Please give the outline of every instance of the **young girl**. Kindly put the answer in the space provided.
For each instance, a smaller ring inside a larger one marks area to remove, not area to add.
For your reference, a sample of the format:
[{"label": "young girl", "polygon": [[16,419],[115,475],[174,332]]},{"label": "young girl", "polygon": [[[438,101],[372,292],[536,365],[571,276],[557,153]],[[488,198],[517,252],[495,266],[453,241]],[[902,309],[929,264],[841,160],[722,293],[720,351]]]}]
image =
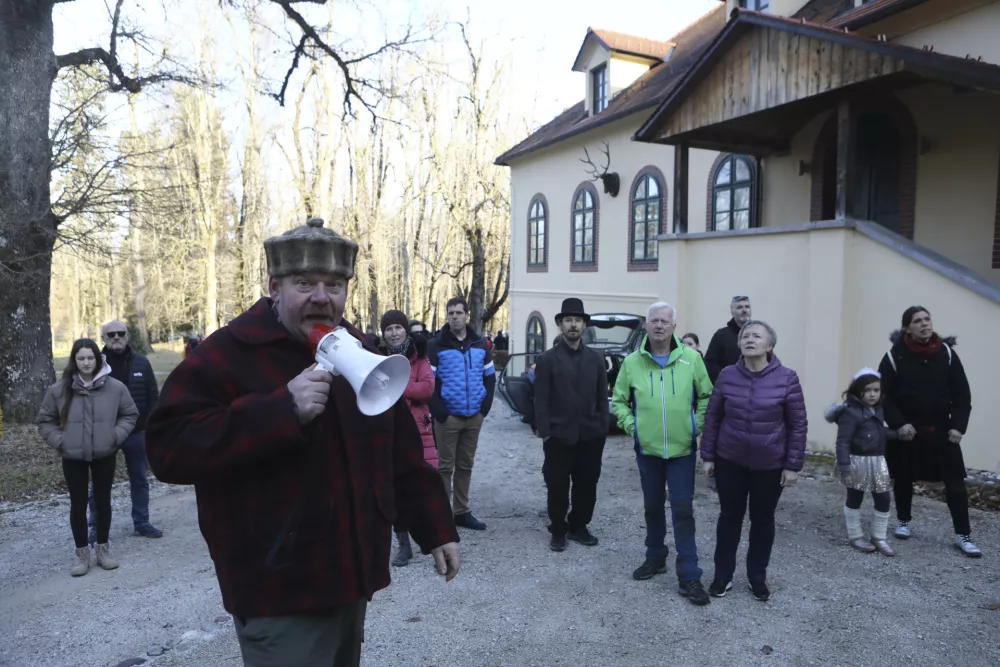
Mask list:
[{"label": "young girl", "polygon": [[96,563],[108,571],[119,566],[110,553],[108,542],[111,523],[111,489],[115,472],[117,450],[135,426],[139,412],[125,385],[110,376],[111,368],[104,360],[95,340],[79,339],[73,345],[69,361],[61,380],[47,389],[38,417],[38,423],[42,437],[62,458],[62,466],[70,497],[70,524],[76,547],[76,562],[71,570],[72,576],[82,576],[88,572],[90,564],[87,524],[87,509],[90,479],[92,475],[96,508]]},{"label": "young girl", "polygon": [[[880,374],[867,366],[858,372],[844,395],[845,401],[831,406],[825,414],[827,421],[839,425],[836,446],[838,471],[848,493],[844,510],[849,543],[853,548],[866,553],[877,551],[886,557],[895,555],[886,539],[890,505],[890,478],[884,454],[887,440],[896,438],[896,432],[886,427],[881,406],[882,398]],[[865,492],[871,492],[874,500],[875,511],[872,523],[870,541],[865,539],[861,523],[861,506]]]}]

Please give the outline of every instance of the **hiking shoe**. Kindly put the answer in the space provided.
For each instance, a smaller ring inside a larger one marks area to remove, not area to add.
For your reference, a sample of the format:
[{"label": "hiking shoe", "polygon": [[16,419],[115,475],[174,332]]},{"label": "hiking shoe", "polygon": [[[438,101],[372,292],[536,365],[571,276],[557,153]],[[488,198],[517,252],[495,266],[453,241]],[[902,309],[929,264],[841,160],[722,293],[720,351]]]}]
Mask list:
[{"label": "hiking shoe", "polygon": [[717,579],[714,579],[709,588],[709,593],[712,597],[721,598],[725,597],[727,593],[733,588],[731,581],[723,582]]},{"label": "hiking shoe", "polygon": [[900,521],[894,532],[895,537],[905,540],[911,538],[911,530],[908,521]]},{"label": "hiking shoe", "polygon": [[751,582],[748,584],[753,595],[758,601],[765,602],[769,600],[770,596],[770,592],[765,582]]},{"label": "hiking shoe", "polygon": [[849,540],[849,545],[856,550],[865,553],[873,553],[877,548],[873,541],[866,540],[864,537]]},{"label": "hiking shoe", "polygon": [[978,547],[972,542],[970,535],[956,535],[955,542],[956,547],[965,555],[971,558],[978,558],[982,557],[982,553]]},{"label": "hiking shoe", "polygon": [[567,540],[565,535],[558,535],[554,534],[551,538],[550,545],[550,549],[555,552],[563,552],[567,547]]},{"label": "hiking shoe", "polygon": [[91,551],[89,547],[84,547],[82,548],[77,548],[75,551],[76,562],[70,572],[71,576],[76,577],[85,575],[89,572],[90,564],[90,555]]},{"label": "hiking shoe", "polygon": [[678,591],[681,596],[686,598],[693,604],[699,606],[703,606],[710,603],[710,599],[709,595],[704,588],[701,581],[695,580],[694,581],[680,582],[678,587]]},{"label": "hiking shoe", "polygon": [[161,538],[163,535],[163,531],[150,524],[142,524],[134,527],[133,536],[152,538]]},{"label": "hiking shoe", "polygon": [[568,539],[588,547],[596,546],[599,542],[598,538],[591,534],[586,527],[577,531],[571,531],[565,536]]},{"label": "hiking shoe", "polygon": [[878,540],[873,537],[871,543],[874,550],[878,551],[882,555],[888,557],[894,557],[895,555],[894,551],[886,540]]},{"label": "hiking shoe", "polygon": [[111,556],[109,544],[105,543],[106,544],[97,544],[96,549],[96,559],[99,566],[106,570],[112,570],[119,567],[119,563]]},{"label": "hiking shoe", "polygon": [[455,526],[480,531],[486,530],[486,524],[474,517],[471,512],[467,512],[455,516]]},{"label": "hiking shoe", "polygon": [[640,581],[650,579],[657,574],[661,574],[666,573],[667,569],[666,562],[662,561],[659,562],[647,559],[642,565],[633,572],[633,578]]}]

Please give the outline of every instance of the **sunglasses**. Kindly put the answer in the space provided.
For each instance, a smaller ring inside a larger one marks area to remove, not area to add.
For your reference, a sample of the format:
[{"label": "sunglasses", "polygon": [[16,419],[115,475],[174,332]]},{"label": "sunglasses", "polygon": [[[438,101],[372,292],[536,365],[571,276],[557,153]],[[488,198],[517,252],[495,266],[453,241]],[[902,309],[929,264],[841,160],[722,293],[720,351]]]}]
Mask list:
[{"label": "sunglasses", "polygon": [[108,331],[105,335],[109,338],[125,338],[128,332],[124,331]]}]

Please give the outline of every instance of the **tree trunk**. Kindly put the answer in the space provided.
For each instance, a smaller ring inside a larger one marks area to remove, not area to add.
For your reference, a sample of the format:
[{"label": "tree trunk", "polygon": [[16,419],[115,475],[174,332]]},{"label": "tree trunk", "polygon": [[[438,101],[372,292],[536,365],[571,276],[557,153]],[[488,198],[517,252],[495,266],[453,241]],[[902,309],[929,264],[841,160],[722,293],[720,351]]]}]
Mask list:
[{"label": "tree trunk", "polygon": [[469,325],[476,331],[481,334],[483,325],[483,317],[485,306],[486,255],[481,228],[478,224],[468,231],[469,239],[469,244],[472,254],[472,278],[468,296],[470,315]]},{"label": "tree trunk", "polygon": [[11,422],[33,421],[47,386],[54,381],[49,298],[53,244],[57,221],[50,208],[50,158],[49,113],[52,86],[56,70],[53,48],[52,0],[0,0],[0,107],[0,331],[4,333],[0,351],[0,400],[5,418]]},{"label": "tree trunk", "polygon": [[80,285],[81,276],[80,274],[79,259],[74,253],[73,258],[73,283],[70,287],[71,293],[71,305],[72,309],[71,322],[72,329],[70,335],[71,342],[75,340],[79,335],[80,329],[80,311],[81,303],[80,294],[81,290]]},{"label": "tree trunk", "polygon": [[206,297],[204,321],[204,335],[208,336],[218,329],[218,292],[217,269],[217,257],[216,252],[217,236],[214,223],[212,224],[206,238],[205,246],[206,254],[206,264],[205,293]]},{"label": "tree trunk", "polygon": [[145,269],[141,246],[141,229],[134,223],[130,231],[132,238],[132,248],[134,255],[136,283],[136,291],[134,300],[136,313],[138,334],[139,338],[138,345],[143,353],[149,353],[151,349],[145,304],[146,290]]}]

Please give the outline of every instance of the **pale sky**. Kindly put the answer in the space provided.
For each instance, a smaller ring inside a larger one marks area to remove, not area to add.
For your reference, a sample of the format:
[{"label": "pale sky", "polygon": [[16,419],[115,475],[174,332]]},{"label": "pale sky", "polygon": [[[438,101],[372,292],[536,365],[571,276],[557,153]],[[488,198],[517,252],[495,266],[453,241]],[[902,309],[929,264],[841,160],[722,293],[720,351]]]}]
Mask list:
[{"label": "pale sky", "polygon": [[[504,2],[454,0],[370,0],[374,11],[366,10],[364,31],[372,30],[376,39],[381,32],[380,23],[404,20],[405,16],[440,11],[453,19],[464,18],[468,7],[476,33],[499,49],[509,43],[516,46],[513,79],[518,82],[511,103],[519,105],[521,115],[533,126],[547,121],[561,111],[582,99],[584,91],[583,74],[571,72],[572,63],[589,25],[654,39],[666,39],[718,4],[713,0],[511,0]],[[217,0],[139,0],[144,9],[138,18],[146,29],[170,40],[173,50],[182,56],[191,53],[195,44],[183,43],[197,34],[194,23],[216,20],[213,30],[219,37],[222,51],[232,46],[230,30],[218,17]],[[98,44],[106,45],[108,16],[105,0],[78,0],[55,6],[55,37],[57,54]],[[394,17],[387,20],[378,17],[380,13]],[[277,54],[275,63],[281,63],[282,54]],[[135,6],[134,0],[125,4]]]}]

